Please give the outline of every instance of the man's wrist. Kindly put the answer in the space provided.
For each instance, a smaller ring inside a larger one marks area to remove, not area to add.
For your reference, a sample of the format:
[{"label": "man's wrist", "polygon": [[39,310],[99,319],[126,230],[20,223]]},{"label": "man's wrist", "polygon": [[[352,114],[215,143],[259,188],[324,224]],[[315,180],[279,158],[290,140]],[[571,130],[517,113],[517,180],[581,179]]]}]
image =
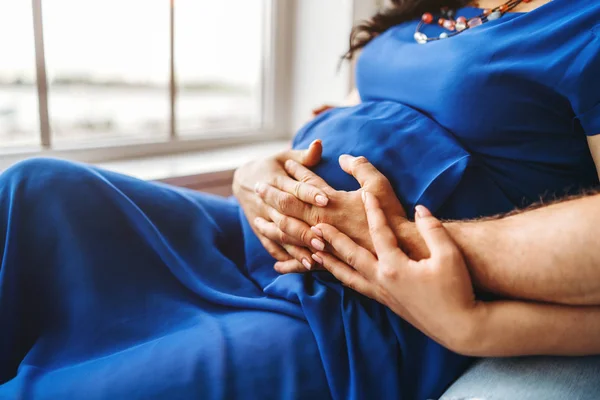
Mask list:
[{"label": "man's wrist", "polygon": [[429,257],[429,251],[417,229],[415,223],[410,221],[403,217],[398,216],[390,219],[391,224],[398,241],[400,247],[411,259],[419,261],[420,260]]}]

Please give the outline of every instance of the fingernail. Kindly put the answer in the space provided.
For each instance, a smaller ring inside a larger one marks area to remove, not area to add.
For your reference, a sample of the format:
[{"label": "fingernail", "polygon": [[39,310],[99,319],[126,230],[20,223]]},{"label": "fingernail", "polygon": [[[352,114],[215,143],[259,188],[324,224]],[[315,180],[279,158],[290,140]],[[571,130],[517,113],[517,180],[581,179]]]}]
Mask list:
[{"label": "fingernail", "polygon": [[348,159],[349,161],[354,159],[355,157],[352,156],[347,154],[343,154],[345,155],[341,155],[339,158],[340,161],[344,159]]},{"label": "fingernail", "polygon": [[312,264],[308,259],[304,258],[302,259],[302,263],[307,270],[311,270],[312,268]]},{"label": "fingernail", "polygon": [[261,194],[266,190],[266,186],[264,183],[258,182],[257,182],[254,188],[255,192],[259,194]]},{"label": "fingernail", "polygon": [[328,204],[329,199],[326,197],[322,195],[317,195],[315,198],[315,200],[318,205],[325,206]]},{"label": "fingernail", "polygon": [[419,205],[418,204],[415,208],[415,212],[418,217],[421,218],[431,216],[431,214],[428,209],[423,206]]},{"label": "fingernail", "polygon": [[323,265],[323,261],[322,258],[321,258],[315,254],[312,254],[312,256],[313,260],[322,265]]},{"label": "fingernail", "polygon": [[311,242],[311,246],[317,250],[322,251],[325,249],[325,245],[321,240],[317,239],[312,239]]},{"label": "fingernail", "polygon": [[317,235],[317,236],[322,237],[323,237],[323,235],[322,231],[318,228],[313,226],[312,228],[311,226],[311,231]]}]

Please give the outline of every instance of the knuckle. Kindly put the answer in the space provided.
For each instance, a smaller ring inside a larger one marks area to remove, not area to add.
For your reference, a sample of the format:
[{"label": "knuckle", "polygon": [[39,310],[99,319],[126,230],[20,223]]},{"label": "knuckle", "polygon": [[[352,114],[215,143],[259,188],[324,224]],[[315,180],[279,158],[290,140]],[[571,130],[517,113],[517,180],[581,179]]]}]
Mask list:
[{"label": "knuckle", "polygon": [[302,184],[303,183],[298,181],[294,184],[293,191],[294,195],[298,198],[300,198],[301,194]]},{"label": "knuckle", "polygon": [[281,216],[283,217],[278,218],[276,222],[278,227],[281,231],[286,232],[288,231],[289,223],[289,218],[285,216]]},{"label": "knuckle", "polygon": [[326,223],[325,217],[321,210],[322,209],[315,208],[311,208],[307,216],[307,221],[310,225],[315,226],[324,223]]},{"label": "knuckle", "polygon": [[276,203],[280,210],[284,211],[288,211],[292,209],[295,203],[295,198],[292,196],[286,193],[281,193],[277,198],[277,199]]},{"label": "knuckle", "polygon": [[347,287],[352,290],[357,291],[358,287],[358,284],[356,279],[354,278],[348,278],[344,284]]},{"label": "knuckle", "polygon": [[365,156],[358,156],[360,157],[356,157],[352,162],[352,166],[355,168],[357,168],[369,163]]},{"label": "knuckle", "polygon": [[393,281],[397,279],[398,275],[398,270],[392,266],[385,264],[387,265],[382,265],[380,269],[380,273],[382,278],[389,281]]},{"label": "knuckle", "polygon": [[394,193],[390,183],[383,175],[377,177],[372,179],[369,183],[369,188],[379,195],[386,195],[392,193]]},{"label": "knuckle", "polygon": [[308,230],[304,229],[300,229],[298,233],[298,236],[299,238],[303,243],[310,244],[311,236],[311,235]]},{"label": "knuckle", "polygon": [[357,256],[356,252],[354,251],[349,251],[345,256],[346,262],[348,265],[353,266],[356,264]]},{"label": "knuckle", "polygon": [[310,182],[310,181],[312,177],[310,174],[306,173],[304,173],[301,177],[300,175],[300,180],[302,183],[306,183]]},{"label": "knuckle", "polygon": [[278,237],[279,235],[278,240],[279,238],[280,243],[285,244],[291,244],[292,242],[290,236],[284,232],[280,231]]}]

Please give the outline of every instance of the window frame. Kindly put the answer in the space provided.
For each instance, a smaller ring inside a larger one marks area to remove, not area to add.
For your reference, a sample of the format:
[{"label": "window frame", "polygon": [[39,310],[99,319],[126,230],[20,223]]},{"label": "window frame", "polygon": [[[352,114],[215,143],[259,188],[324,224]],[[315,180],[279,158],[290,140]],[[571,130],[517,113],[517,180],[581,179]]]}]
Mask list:
[{"label": "window frame", "polygon": [[48,89],[44,49],[42,0],[32,0],[36,72],[40,127],[39,131],[40,145],[34,146],[0,148],[0,169],[20,160],[36,156],[65,158],[77,161],[92,163],[114,160],[210,149],[226,146],[277,140],[289,137],[290,84],[289,80],[292,70],[292,53],[289,44],[293,39],[293,2],[273,0],[262,0],[264,20],[262,36],[263,40],[263,53],[261,69],[261,84],[259,97],[261,114],[258,129],[225,129],[202,131],[195,135],[177,136],[175,113],[177,88],[175,72],[174,44],[175,36],[174,0],[168,2],[170,13],[169,33],[170,37],[170,78],[168,95],[170,100],[170,133],[163,139],[114,139],[56,147],[52,146],[50,119],[48,109]]}]

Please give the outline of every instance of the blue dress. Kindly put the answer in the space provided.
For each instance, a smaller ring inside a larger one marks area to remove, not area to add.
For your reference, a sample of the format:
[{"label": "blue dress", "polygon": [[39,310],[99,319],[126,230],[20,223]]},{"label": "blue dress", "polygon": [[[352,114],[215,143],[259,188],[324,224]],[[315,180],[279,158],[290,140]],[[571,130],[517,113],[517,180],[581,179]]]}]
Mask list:
[{"label": "blue dress", "polygon": [[[236,202],[135,179],[83,165],[39,158],[18,164],[0,175],[0,399],[230,399],[329,398],[418,399],[436,398],[464,369],[470,361],[441,347],[382,306],[342,286],[325,272],[280,276],[272,270],[273,260],[262,248]],[[510,15],[446,40],[418,46],[413,39],[416,21],[394,27],[369,44],[361,55],[356,78],[363,104],[328,111],[299,131],[293,144],[300,149],[316,138],[324,140],[324,161],[316,169],[334,188],[352,190],[358,185],[338,168],[338,154],[366,155],[389,178],[409,213],[417,202],[431,207],[440,218],[468,218],[494,214],[599,184],[585,136],[600,133],[600,5],[596,0],[555,0],[529,13]],[[473,16],[480,10],[467,7],[458,14]],[[440,28],[427,26],[424,31],[431,36]]]}]

